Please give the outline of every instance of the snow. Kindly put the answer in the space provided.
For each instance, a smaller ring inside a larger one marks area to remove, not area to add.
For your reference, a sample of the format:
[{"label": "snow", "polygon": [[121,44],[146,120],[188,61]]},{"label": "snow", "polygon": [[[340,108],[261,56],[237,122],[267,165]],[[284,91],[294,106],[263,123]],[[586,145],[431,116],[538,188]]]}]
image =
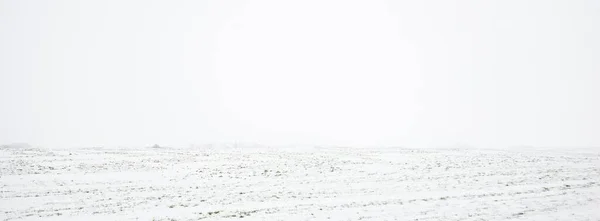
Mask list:
[{"label": "snow", "polygon": [[383,148],[272,148],[255,146],[176,148],[106,148],[71,149],[10,148],[6,146],[0,149],[0,220],[240,220],[405,220],[600,220],[600,150],[591,148],[567,149],[542,149],[528,148],[508,149],[444,148],[436,149]]}]

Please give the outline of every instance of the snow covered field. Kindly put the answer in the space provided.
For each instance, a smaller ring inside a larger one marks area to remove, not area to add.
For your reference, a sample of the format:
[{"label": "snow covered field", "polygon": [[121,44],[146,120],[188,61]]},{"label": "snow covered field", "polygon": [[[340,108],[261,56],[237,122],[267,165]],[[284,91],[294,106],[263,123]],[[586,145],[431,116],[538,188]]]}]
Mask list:
[{"label": "snow covered field", "polygon": [[405,220],[600,220],[600,149],[563,150],[553,149],[484,150],[478,149],[339,148],[257,148],[208,147],[184,149],[154,148],[120,149],[64,149],[8,148],[0,149],[0,220],[240,220]]}]

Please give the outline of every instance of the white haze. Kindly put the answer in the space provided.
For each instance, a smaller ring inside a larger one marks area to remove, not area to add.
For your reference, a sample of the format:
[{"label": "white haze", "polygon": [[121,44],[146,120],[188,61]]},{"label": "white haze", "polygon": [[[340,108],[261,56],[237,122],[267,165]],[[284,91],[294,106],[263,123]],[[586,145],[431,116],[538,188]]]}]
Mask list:
[{"label": "white haze", "polygon": [[341,1],[181,1],[116,0],[96,1],[32,1],[0,0],[0,143],[23,142],[44,146],[145,145],[180,145],[221,142],[244,142],[270,144],[308,144],[428,146],[462,144],[481,146],[533,145],[538,146],[600,146],[600,3],[596,1],[501,0],[491,1]]}]

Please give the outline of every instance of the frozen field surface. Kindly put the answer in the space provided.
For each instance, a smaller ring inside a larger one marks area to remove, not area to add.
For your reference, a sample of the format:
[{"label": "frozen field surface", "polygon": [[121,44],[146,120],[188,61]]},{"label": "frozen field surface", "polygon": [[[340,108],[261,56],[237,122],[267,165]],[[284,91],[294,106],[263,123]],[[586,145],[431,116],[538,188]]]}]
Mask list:
[{"label": "frozen field surface", "polygon": [[0,220],[278,220],[600,220],[600,149],[523,149],[501,150],[457,149],[353,148],[206,148],[183,149],[153,148],[123,149],[65,149],[0,148]]}]

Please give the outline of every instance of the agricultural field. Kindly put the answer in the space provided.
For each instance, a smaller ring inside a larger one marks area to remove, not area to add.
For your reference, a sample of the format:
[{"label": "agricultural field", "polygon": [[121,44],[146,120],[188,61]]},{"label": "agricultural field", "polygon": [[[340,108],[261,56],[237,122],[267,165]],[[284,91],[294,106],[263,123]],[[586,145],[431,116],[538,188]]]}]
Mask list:
[{"label": "agricultural field", "polygon": [[6,146],[0,149],[0,220],[258,220],[600,220],[600,149],[539,149],[529,148],[507,149],[444,148],[438,149],[318,147],[295,148],[208,146],[191,148],[98,148],[63,149],[21,148]]}]

